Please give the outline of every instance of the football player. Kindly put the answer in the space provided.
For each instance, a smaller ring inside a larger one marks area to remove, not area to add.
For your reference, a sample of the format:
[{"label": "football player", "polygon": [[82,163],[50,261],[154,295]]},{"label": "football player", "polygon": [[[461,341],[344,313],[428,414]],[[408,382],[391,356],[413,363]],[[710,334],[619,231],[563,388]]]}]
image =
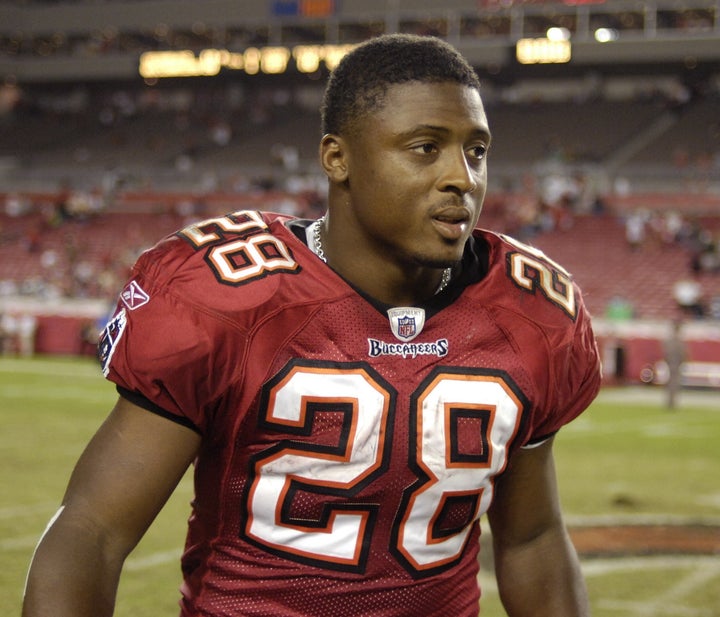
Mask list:
[{"label": "football player", "polygon": [[491,136],[476,73],[455,49],[436,38],[391,34],[367,41],[346,56],[330,77],[323,105],[319,160],[329,182],[327,213],[316,222],[254,211],[240,211],[199,222],[165,239],[140,257],[99,344],[103,372],[118,387],[118,402],[79,460],[60,509],[41,540],[30,568],[24,617],[111,615],[122,565],[189,466],[194,464],[195,492],[182,564],[181,615],[189,616],[478,616],[479,518],[489,516],[500,595],[509,616],[581,617],[589,613],[579,563],[562,518],[552,454],[554,434],[589,406],[600,386],[600,367],[590,319],[570,274],[537,250],[477,226],[487,184],[487,160]]}]

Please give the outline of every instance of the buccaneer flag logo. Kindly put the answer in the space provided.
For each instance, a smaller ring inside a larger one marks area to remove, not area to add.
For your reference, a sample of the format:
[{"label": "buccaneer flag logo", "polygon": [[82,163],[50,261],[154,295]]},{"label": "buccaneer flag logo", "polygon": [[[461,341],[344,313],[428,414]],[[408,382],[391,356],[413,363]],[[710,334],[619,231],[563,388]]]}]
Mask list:
[{"label": "buccaneer flag logo", "polygon": [[409,307],[397,307],[387,310],[392,332],[395,337],[403,342],[407,342],[412,340],[422,332],[425,322],[425,312],[423,308]]}]

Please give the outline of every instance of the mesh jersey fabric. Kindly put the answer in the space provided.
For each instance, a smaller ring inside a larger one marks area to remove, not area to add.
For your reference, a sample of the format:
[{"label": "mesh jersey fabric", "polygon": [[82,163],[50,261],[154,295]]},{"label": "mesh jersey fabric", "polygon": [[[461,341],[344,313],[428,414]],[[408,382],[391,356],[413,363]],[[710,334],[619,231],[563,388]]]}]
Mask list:
[{"label": "mesh jersey fabric", "polygon": [[181,609],[184,616],[334,616],[340,614],[387,616],[477,616],[480,591],[477,584],[480,518],[492,501],[493,485],[516,449],[542,440],[581,413],[598,393],[601,369],[590,321],[577,286],[562,268],[538,252],[499,234],[475,229],[473,243],[488,253],[486,274],[449,297],[448,303],[421,322],[403,321],[415,338],[405,342],[393,335],[388,316],[314,255],[288,228],[289,217],[257,212],[239,212],[204,221],[164,240],[140,257],[99,345],[105,373],[123,392],[134,393],[154,409],[197,430],[204,437],[195,467],[195,496],[184,555]]}]

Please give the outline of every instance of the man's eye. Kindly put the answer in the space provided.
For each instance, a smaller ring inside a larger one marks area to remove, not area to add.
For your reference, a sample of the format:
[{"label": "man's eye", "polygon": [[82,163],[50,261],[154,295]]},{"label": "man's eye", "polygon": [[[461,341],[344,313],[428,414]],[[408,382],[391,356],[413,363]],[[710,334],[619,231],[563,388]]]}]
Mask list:
[{"label": "man's eye", "polygon": [[420,152],[424,154],[431,154],[437,151],[436,146],[432,143],[424,143],[418,145],[414,147],[415,150]]},{"label": "man's eye", "polygon": [[480,160],[484,158],[487,152],[487,146],[481,145],[471,147],[469,150],[469,155],[475,159]]}]

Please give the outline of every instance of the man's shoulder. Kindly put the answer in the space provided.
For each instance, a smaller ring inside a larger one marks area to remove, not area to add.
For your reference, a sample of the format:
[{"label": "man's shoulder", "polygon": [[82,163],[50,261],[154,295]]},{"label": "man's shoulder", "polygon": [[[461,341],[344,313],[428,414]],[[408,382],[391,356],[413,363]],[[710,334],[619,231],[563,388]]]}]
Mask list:
[{"label": "man's shoulder", "polygon": [[507,318],[520,319],[533,323],[540,328],[572,328],[584,310],[581,291],[569,271],[541,250],[505,234],[482,230],[475,230],[474,237],[477,245],[485,244],[487,255],[487,271],[484,280],[486,284],[477,287],[485,305],[497,308],[497,312]]},{"label": "man's shoulder", "polygon": [[524,242],[504,233],[478,228],[474,230],[473,235],[476,241],[484,242],[489,248],[491,254],[496,260],[500,258],[506,258],[510,255],[519,253],[525,256],[525,261],[531,258],[545,265],[548,269],[561,272],[570,278],[571,275],[565,267],[556,261],[544,251],[528,243]]},{"label": "man's shoulder", "polygon": [[286,226],[291,217],[254,211],[238,211],[196,222],[166,237],[139,258],[133,273],[148,293],[166,293],[188,303],[222,310],[223,306],[242,307],[257,305],[273,295],[280,285],[284,275],[295,277],[303,272],[302,261],[308,259],[304,246]]}]

